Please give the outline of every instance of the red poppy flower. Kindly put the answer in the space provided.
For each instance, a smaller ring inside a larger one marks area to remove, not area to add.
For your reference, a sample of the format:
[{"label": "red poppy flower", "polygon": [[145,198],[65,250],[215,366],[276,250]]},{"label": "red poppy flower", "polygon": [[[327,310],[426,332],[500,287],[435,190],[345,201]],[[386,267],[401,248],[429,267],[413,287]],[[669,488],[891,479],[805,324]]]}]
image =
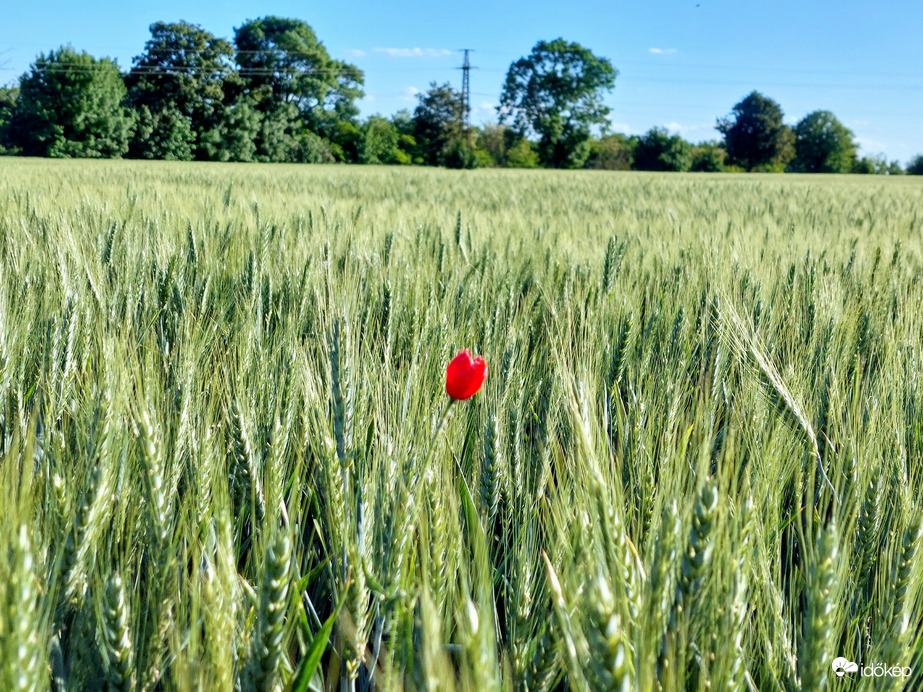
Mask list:
[{"label": "red poppy flower", "polygon": [[473,358],[470,349],[464,349],[458,353],[448,366],[446,372],[446,393],[455,400],[465,400],[477,393],[483,384],[487,373],[487,364],[481,356]]}]

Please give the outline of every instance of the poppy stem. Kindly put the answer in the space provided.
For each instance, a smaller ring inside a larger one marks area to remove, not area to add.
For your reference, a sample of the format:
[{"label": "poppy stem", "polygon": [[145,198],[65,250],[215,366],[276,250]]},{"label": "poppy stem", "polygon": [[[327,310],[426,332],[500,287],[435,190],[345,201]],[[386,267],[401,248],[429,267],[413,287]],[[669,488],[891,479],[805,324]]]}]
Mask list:
[{"label": "poppy stem", "polygon": [[450,414],[452,410],[456,400],[451,397],[448,403],[443,410],[437,423],[433,435],[430,439],[428,449],[425,455],[424,468],[428,468],[435,453],[438,441],[444,432],[448,422]]},{"label": "poppy stem", "polygon": [[450,397],[448,403],[444,408],[436,427],[434,439],[440,437],[446,428],[450,414],[453,409],[456,399]]},{"label": "poppy stem", "polygon": [[[449,401],[442,413],[436,427],[436,432],[431,443],[430,451],[427,455],[427,462],[426,466],[428,467],[436,448],[437,441],[442,435],[446,427],[452,410],[457,400],[451,396]],[[464,472],[457,457],[453,454],[453,458],[461,481],[469,498],[472,497]],[[478,521],[480,526],[480,519]],[[483,533],[483,526],[481,530]]]}]

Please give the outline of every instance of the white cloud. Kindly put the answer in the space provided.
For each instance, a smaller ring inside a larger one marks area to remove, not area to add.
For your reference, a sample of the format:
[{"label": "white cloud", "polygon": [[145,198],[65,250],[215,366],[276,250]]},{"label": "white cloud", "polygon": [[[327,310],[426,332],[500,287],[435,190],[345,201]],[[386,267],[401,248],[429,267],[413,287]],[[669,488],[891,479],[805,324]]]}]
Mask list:
[{"label": "white cloud", "polygon": [[404,88],[401,92],[401,99],[404,101],[413,101],[415,96],[420,93],[419,89],[413,86],[409,86]]},{"label": "white cloud", "polygon": [[365,51],[360,49],[354,49],[349,51],[350,55],[354,57],[362,57],[366,55]]},{"label": "white cloud", "polygon": [[489,101],[482,101],[479,105],[473,106],[471,116],[473,121],[490,122],[495,122],[497,115],[496,107],[498,105]]},{"label": "white cloud", "polygon": [[674,54],[678,51],[674,48],[659,48],[653,47],[648,49],[651,54],[661,55],[665,55]]},{"label": "white cloud", "polygon": [[715,133],[714,126],[697,124],[687,125],[673,121],[663,125],[671,135],[678,135],[692,142],[712,140],[717,138]]},{"label": "white cloud", "polygon": [[853,139],[859,147],[865,152],[878,152],[883,151],[886,147],[881,141],[869,138],[857,136]]},{"label": "white cloud", "polygon": [[610,131],[617,133],[627,134],[631,134],[636,133],[634,129],[630,124],[621,122],[611,122],[610,125]]},{"label": "white cloud", "polygon": [[392,57],[427,57],[431,58],[451,55],[452,51],[448,49],[420,48],[421,47],[405,48],[386,48],[376,47],[373,51],[386,54]]}]

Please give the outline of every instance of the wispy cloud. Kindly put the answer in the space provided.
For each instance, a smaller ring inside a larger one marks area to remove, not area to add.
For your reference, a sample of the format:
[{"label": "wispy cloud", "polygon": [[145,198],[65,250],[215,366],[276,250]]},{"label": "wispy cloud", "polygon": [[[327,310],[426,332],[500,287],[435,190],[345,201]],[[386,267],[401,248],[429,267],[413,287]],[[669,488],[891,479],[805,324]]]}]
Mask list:
[{"label": "wispy cloud", "polygon": [[409,86],[404,88],[401,92],[401,99],[404,101],[413,101],[416,95],[420,93],[419,89],[413,86]]},{"label": "wispy cloud", "polygon": [[715,130],[713,125],[696,124],[688,125],[672,121],[664,125],[670,134],[679,135],[691,141],[705,141],[712,140],[716,138]]},{"label": "wispy cloud", "polygon": [[884,143],[878,140],[872,138],[868,138],[857,136],[854,139],[857,145],[865,152],[879,152],[885,149]]},{"label": "wispy cloud", "polygon": [[418,47],[408,48],[388,48],[376,47],[373,52],[383,53],[393,57],[422,57],[431,58],[451,55],[453,51],[446,49],[422,48]]},{"label": "wispy cloud", "polygon": [[651,54],[662,55],[669,55],[674,54],[678,51],[674,48],[659,48],[653,47],[648,49]]},{"label": "wispy cloud", "polygon": [[366,51],[359,49],[354,49],[349,51],[350,55],[354,57],[362,57],[366,55]]},{"label": "wispy cloud", "polygon": [[478,105],[473,107],[471,115],[472,120],[483,122],[495,122],[497,116],[496,103],[484,100]]}]

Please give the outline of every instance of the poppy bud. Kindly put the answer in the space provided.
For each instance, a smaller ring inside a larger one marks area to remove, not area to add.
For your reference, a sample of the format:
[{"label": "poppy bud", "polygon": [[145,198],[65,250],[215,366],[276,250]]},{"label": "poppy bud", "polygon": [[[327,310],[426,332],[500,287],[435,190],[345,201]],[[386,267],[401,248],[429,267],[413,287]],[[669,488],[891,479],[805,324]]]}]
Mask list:
[{"label": "poppy bud", "polygon": [[446,393],[455,400],[465,400],[471,398],[482,386],[487,373],[487,364],[481,356],[473,358],[470,349],[464,349],[458,353],[448,366],[446,372]]}]

